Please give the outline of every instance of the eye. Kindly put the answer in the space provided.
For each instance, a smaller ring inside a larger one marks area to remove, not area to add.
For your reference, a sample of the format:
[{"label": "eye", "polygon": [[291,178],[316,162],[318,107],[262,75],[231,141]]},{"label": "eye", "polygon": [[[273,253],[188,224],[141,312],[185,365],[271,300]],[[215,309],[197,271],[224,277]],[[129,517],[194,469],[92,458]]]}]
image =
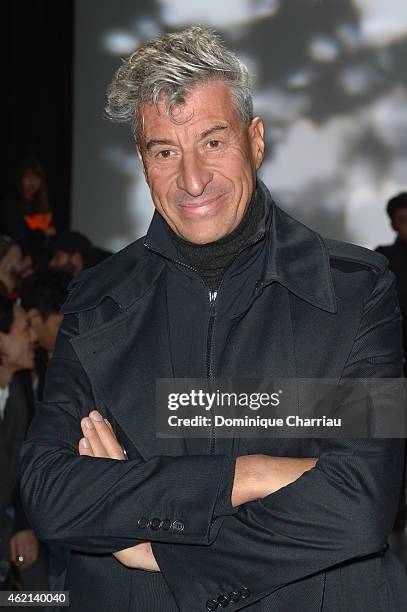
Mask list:
[{"label": "eye", "polygon": [[157,158],[158,157],[162,159],[168,159],[171,155],[172,152],[169,150],[162,150],[157,154]]},{"label": "eye", "polygon": [[210,140],[207,144],[207,148],[211,149],[215,149],[219,147],[220,143],[221,144],[219,140]]}]

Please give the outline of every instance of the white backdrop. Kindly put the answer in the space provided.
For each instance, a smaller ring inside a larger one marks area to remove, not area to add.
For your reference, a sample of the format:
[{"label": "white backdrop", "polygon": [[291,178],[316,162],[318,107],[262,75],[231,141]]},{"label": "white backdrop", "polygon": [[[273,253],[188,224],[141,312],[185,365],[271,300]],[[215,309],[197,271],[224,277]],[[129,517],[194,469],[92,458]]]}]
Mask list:
[{"label": "white backdrop", "polygon": [[407,188],[407,92],[406,84],[407,46],[407,3],[403,0],[254,0],[206,0],[203,4],[180,0],[76,0],[73,196],[72,227],[86,234],[98,245],[115,251],[144,234],[152,214],[152,206],[137,159],[130,129],[126,126],[109,123],[103,116],[106,89],[121,58],[131,53],[140,43],[152,36],[194,23],[204,23],[215,27],[248,66],[253,78],[255,111],[266,120],[268,155],[260,174],[281,206],[324,235],[347,240],[373,248],[394,238],[384,211],[387,198]]}]

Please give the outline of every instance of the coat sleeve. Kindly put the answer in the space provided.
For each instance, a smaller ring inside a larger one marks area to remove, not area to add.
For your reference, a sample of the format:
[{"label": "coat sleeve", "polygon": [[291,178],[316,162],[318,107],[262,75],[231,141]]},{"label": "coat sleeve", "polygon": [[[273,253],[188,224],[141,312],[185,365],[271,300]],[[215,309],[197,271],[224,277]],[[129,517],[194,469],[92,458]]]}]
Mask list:
[{"label": "coat sleeve", "polygon": [[[153,551],[162,572],[181,610],[196,610],[217,609],[216,599],[232,592],[238,592],[232,610],[237,610],[266,596],[289,583],[322,571],[336,564],[382,550],[394,521],[401,477],[403,440],[395,439],[322,439],[320,443],[320,455],[315,468],[307,472],[296,481],[261,500],[244,504],[234,516],[221,517],[216,520],[212,532],[212,542],[206,546],[196,546],[153,543]],[[385,272],[379,276],[365,304],[359,328],[343,374],[347,377],[400,377],[402,370],[400,316],[392,274]]]},{"label": "coat sleeve", "polygon": [[[147,461],[135,460],[121,461],[80,456],[78,452],[78,443],[82,435],[79,420],[96,406],[90,383],[69,341],[77,332],[77,315],[67,315],[64,320],[48,370],[43,400],[39,405],[21,452],[20,474],[22,498],[27,516],[37,535],[42,541],[59,543],[77,550],[93,553],[109,553],[129,547],[141,541],[154,540],[165,542],[176,541],[193,544],[208,544],[211,523],[219,513],[236,512],[227,501],[228,493],[234,474],[234,460],[225,456],[156,456]],[[157,517],[167,525],[155,528],[145,522]]]}]

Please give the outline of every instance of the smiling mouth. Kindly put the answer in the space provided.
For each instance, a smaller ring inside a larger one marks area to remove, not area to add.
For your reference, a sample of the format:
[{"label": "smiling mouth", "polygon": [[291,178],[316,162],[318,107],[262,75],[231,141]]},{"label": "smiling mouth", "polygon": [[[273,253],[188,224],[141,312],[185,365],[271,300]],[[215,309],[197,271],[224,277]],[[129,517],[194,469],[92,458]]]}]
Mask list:
[{"label": "smiling mouth", "polygon": [[193,201],[179,204],[180,208],[193,209],[200,209],[205,207],[209,207],[214,204],[221,198],[226,194],[222,193],[212,198],[197,202]]}]

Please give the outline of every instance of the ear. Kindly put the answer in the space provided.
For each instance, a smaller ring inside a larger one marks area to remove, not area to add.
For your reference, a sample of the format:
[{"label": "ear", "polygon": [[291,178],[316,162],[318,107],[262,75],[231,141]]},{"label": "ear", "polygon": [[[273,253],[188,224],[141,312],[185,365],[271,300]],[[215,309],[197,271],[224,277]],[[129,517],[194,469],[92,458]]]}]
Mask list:
[{"label": "ear", "polygon": [[394,231],[398,232],[398,228],[397,225],[393,219],[391,222],[391,226]]},{"label": "ear", "polygon": [[249,128],[249,136],[251,144],[253,156],[255,161],[256,169],[257,171],[260,167],[264,157],[265,145],[264,136],[265,132],[264,127],[264,123],[260,117],[255,117],[251,122]]}]

